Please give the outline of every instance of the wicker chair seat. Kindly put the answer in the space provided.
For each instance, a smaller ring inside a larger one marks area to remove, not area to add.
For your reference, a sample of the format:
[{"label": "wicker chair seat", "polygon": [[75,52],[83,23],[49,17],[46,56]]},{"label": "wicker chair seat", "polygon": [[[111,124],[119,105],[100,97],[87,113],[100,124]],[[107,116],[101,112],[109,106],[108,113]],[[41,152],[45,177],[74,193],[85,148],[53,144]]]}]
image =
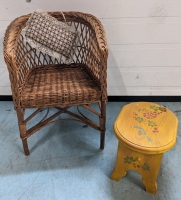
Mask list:
[{"label": "wicker chair seat", "polygon": [[[36,108],[57,106],[57,104],[63,105],[76,104],[82,104],[92,102],[98,102],[100,99],[100,88],[93,79],[89,73],[85,70],[81,70],[80,65],[77,67],[72,67],[74,66],[69,67],[61,65],[47,65],[45,66],[38,66],[31,71],[28,76],[25,84],[22,90],[21,95],[21,102],[22,108],[30,108],[34,107]],[[86,68],[83,64],[81,68]]]}]

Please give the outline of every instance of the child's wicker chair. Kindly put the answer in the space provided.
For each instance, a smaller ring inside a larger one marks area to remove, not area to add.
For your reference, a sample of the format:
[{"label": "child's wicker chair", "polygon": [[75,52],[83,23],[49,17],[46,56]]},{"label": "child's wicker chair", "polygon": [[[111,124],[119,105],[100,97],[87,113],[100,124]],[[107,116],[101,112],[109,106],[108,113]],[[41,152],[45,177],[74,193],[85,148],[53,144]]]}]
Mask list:
[{"label": "child's wicker chair", "polygon": [[[68,65],[61,62],[54,58],[44,54],[33,48],[31,48],[29,44],[24,42],[21,34],[20,33],[26,22],[30,16],[30,14],[20,17],[11,22],[6,31],[4,41],[4,58],[8,68],[11,85],[12,94],[14,103],[14,107],[17,113],[20,133],[24,149],[25,155],[29,155],[29,151],[27,143],[27,138],[43,127],[58,120],[51,121],[63,112],[74,117],[73,119],[88,125],[100,131],[100,148],[103,149],[104,147],[106,112],[107,90],[107,66],[108,48],[104,29],[99,20],[92,15],[78,12],[64,12],[67,23],[74,27],[80,32],[80,41],[72,63]],[[27,131],[26,124],[30,120],[44,108],[48,108],[51,107],[55,108],[58,112],[47,118],[46,117]],[[87,118],[83,114],[81,115],[76,114],[68,110],[70,107],[80,105],[97,115],[100,123],[98,124]],[[64,21],[62,14],[59,12],[50,12],[49,14],[61,21]],[[25,119],[24,115],[27,108],[38,108],[30,116]],[[93,110],[90,106],[91,103],[99,103],[100,112]]]}]

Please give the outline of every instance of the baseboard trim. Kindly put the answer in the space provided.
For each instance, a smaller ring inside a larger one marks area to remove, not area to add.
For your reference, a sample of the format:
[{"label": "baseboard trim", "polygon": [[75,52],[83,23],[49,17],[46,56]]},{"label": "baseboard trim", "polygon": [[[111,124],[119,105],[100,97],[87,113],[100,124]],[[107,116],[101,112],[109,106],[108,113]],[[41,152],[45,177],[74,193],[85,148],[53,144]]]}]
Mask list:
[{"label": "baseboard trim", "polygon": [[13,99],[12,100],[12,95],[0,95],[0,101],[12,101]]},{"label": "baseboard trim", "polygon": [[181,102],[181,96],[108,96],[108,101],[111,102],[136,102],[140,101],[151,102]]},{"label": "baseboard trim", "polygon": [[[155,102],[181,102],[181,96],[108,96],[108,102],[136,102],[140,101]],[[0,95],[0,101],[11,101],[13,100],[11,95]]]}]

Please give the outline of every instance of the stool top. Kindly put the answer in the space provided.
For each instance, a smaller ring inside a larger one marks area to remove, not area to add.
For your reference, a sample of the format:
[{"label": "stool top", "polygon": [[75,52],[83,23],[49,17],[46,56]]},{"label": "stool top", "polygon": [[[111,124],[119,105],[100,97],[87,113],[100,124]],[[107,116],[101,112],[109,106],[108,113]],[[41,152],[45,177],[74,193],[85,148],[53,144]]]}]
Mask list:
[{"label": "stool top", "polygon": [[121,141],[128,147],[134,150],[142,153],[153,154],[157,154],[162,153],[169,150],[175,145],[178,126],[178,120],[176,116],[167,108],[157,104],[146,102],[138,102],[132,103],[124,106],[116,120],[114,124],[114,129],[116,137]]}]

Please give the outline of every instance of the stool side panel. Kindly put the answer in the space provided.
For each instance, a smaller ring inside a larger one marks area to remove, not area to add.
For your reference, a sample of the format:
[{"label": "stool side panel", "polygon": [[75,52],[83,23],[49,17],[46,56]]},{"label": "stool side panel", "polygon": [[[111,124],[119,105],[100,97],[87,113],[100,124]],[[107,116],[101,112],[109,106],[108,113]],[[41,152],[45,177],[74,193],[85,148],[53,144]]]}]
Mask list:
[{"label": "stool side panel", "polygon": [[163,155],[163,154],[150,155],[134,151],[124,145],[123,143],[119,142],[117,154],[116,164],[114,169],[111,175],[111,179],[118,181],[120,181],[118,180],[127,174],[125,173],[129,170],[135,170],[141,174],[142,176],[142,181],[146,188],[146,191],[155,194],[157,190],[157,185],[156,181],[159,171]]}]

